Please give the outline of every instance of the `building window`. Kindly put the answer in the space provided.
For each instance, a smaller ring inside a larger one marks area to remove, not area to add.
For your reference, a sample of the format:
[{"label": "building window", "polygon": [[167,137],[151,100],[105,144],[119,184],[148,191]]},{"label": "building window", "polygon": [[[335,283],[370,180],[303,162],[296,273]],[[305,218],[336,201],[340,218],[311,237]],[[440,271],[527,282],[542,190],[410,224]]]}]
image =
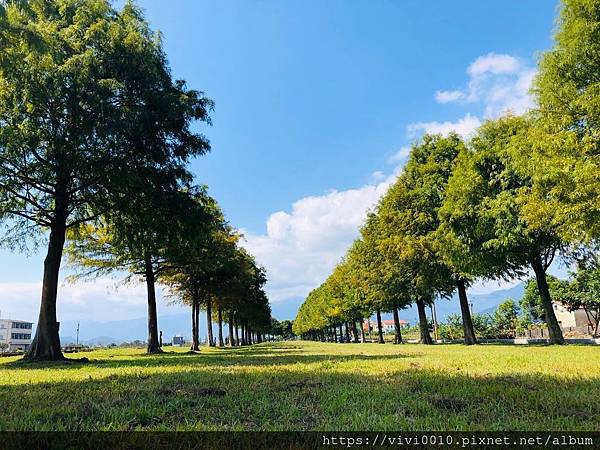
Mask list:
[{"label": "building window", "polygon": [[19,333],[11,333],[11,339],[22,340],[27,340],[31,339],[31,334]]},{"label": "building window", "polygon": [[32,329],[32,323],[20,322],[13,322],[12,324],[12,328],[15,329]]}]

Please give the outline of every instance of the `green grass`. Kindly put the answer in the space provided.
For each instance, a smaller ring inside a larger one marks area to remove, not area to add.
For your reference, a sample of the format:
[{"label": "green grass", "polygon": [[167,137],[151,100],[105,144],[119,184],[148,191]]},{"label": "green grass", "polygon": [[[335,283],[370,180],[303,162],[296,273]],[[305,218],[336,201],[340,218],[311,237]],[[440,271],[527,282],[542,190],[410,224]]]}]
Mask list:
[{"label": "green grass", "polygon": [[484,345],[469,347],[454,345],[328,344],[305,342],[286,342],[233,349],[205,349],[199,354],[188,354],[179,349],[157,356],[145,356],[142,349],[111,349],[86,353],[90,363],[23,364],[16,357],[0,359],[0,430],[120,430],[143,429],[166,430],[576,430],[600,430],[600,348],[580,346],[518,346]]}]

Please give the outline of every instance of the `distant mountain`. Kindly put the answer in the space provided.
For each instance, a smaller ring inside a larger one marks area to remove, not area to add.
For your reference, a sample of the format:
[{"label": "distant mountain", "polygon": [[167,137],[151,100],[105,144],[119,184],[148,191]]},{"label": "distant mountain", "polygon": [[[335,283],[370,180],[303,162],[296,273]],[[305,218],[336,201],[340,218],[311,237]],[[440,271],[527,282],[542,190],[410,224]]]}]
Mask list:
[{"label": "distant mountain", "polygon": [[[104,322],[90,321],[79,321],[79,342],[88,345],[106,345],[114,343],[130,342],[134,340],[146,341],[147,337],[147,319],[143,317],[134,319]],[[170,342],[173,336],[181,335],[189,339],[191,335],[191,314],[175,314],[158,317],[158,327],[163,333],[163,342]],[[70,321],[61,323],[60,327],[61,333],[61,343],[75,343],[75,338],[77,327],[77,322]],[[201,313],[200,324],[201,338],[206,337],[206,320]],[[212,328],[216,333],[216,327],[214,323]]]},{"label": "distant mountain", "polygon": [[60,335],[60,341],[62,346],[71,345],[75,344],[77,341],[75,337],[69,336]]},{"label": "distant mountain", "polygon": [[105,346],[113,344],[117,344],[120,343],[118,340],[112,337],[108,336],[100,336],[95,338],[83,341],[82,343],[86,345],[93,346]]}]

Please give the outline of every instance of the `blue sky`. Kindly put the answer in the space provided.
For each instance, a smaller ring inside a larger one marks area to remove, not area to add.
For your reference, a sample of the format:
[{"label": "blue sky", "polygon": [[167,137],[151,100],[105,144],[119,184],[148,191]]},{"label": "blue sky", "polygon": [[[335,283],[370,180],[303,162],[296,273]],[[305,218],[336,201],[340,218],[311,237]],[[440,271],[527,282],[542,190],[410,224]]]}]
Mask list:
[{"label": "blue sky", "polygon": [[[557,2],[550,0],[502,0],[441,2],[432,0],[327,0],[246,1],[146,0],[140,2],[153,28],[161,30],[174,77],[186,79],[190,87],[205,91],[216,103],[212,127],[199,126],[212,142],[212,152],[191,165],[198,178],[220,202],[232,224],[245,230],[248,247],[270,271],[269,293],[275,303],[296,300],[323,280],[356,234],[365,212],[386,189],[403,162],[406,147],[424,131],[446,132],[453,128],[467,135],[484,117],[493,117],[508,108],[520,113],[530,105],[527,90],[539,52],[550,47]],[[70,319],[88,313],[103,319],[145,315],[143,291],[134,286],[122,287],[116,294],[110,282],[99,286],[68,286],[59,291],[59,312]],[[14,315],[37,317],[43,255],[37,253],[28,258],[0,250],[0,311]],[[111,309],[103,305],[110,294],[115,298]]]}]

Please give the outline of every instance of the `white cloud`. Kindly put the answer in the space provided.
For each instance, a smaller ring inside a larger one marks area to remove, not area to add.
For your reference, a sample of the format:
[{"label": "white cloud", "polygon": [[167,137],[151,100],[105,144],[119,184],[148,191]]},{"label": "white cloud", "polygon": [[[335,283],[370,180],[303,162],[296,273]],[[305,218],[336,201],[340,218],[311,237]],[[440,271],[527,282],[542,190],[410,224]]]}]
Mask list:
[{"label": "white cloud", "polygon": [[371,183],[377,183],[385,179],[387,176],[384,172],[380,171],[376,171],[371,174],[370,179]]},{"label": "white cloud", "polygon": [[411,150],[411,146],[406,146],[402,147],[394,154],[389,158],[389,162],[391,163],[395,163],[402,162],[406,160],[410,154]]},{"label": "white cloud", "polygon": [[461,90],[446,91],[442,90],[436,92],[435,97],[438,102],[443,104],[451,102],[478,103],[483,105],[485,117],[493,118],[509,111],[519,115],[531,108],[533,104],[529,91],[536,72],[534,69],[518,58],[504,54],[489,53],[476,59],[469,66],[466,71],[468,78],[465,88]]},{"label": "white cloud", "polygon": [[512,56],[504,54],[497,54],[492,52],[478,58],[468,67],[467,72],[470,76],[474,77],[486,74],[506,74],[515,73],[519,71],[521,67],[520,61],[516,58]]},{"label": "white cloud", "polygon": [[442,90],[438,90],[435,95],[436,101],[443,104],[455,101],[461,99],[466,95],[462,91],[458,90],[448,91]]},{"label": "white cloud", "polygon": [[455,132],[464,137],[468,137],[473,132],[481,125],[481,121],[477,117],[467,114],[464,117],[455,122],[448,121],[442,122],[433,121],[431,122],[419,122],[408,125],[408,133],[410,137],[416,137],[422,133],[447,135],[451,132]]},{"label": "white cloud", "polygon": [[[60,321],[79,320],[83,319],[101,321],[120,320],[126,318],[137,318],[146,316],[147,298],[145,284],[139,283],[119,284],[118,280],[107,278],[101,278],[87,282],[61,283],[58,290],[57,314]],[[39,313],[41,290],[41,282],[1,282],[0,287],[2,294],[0,306],[1,316],[24,320],[36,321]],[[181,311],[179,307],[167,306],[167,301],[163,297],[160,287],[157,287],[158,307],[159,314],[173,314]]]},{"label": "white cloud", "polygon": [[269,279],[267,289],[271,302],[279,302],[289,298],[305,296],[310,290],[318,286],[330,273],[359,233],[359,229],[365,219],[367,210],[373,207],[395,178],[394,174],[376,183],[369,184],[357,189],[342,191],[333,191],[324,195],[307,197],[297,201],[292,205],[291,212],[278,211],[272,214],[267,221],[267,233],[260,235],[246,234],[245,246],[267,270]]}]

